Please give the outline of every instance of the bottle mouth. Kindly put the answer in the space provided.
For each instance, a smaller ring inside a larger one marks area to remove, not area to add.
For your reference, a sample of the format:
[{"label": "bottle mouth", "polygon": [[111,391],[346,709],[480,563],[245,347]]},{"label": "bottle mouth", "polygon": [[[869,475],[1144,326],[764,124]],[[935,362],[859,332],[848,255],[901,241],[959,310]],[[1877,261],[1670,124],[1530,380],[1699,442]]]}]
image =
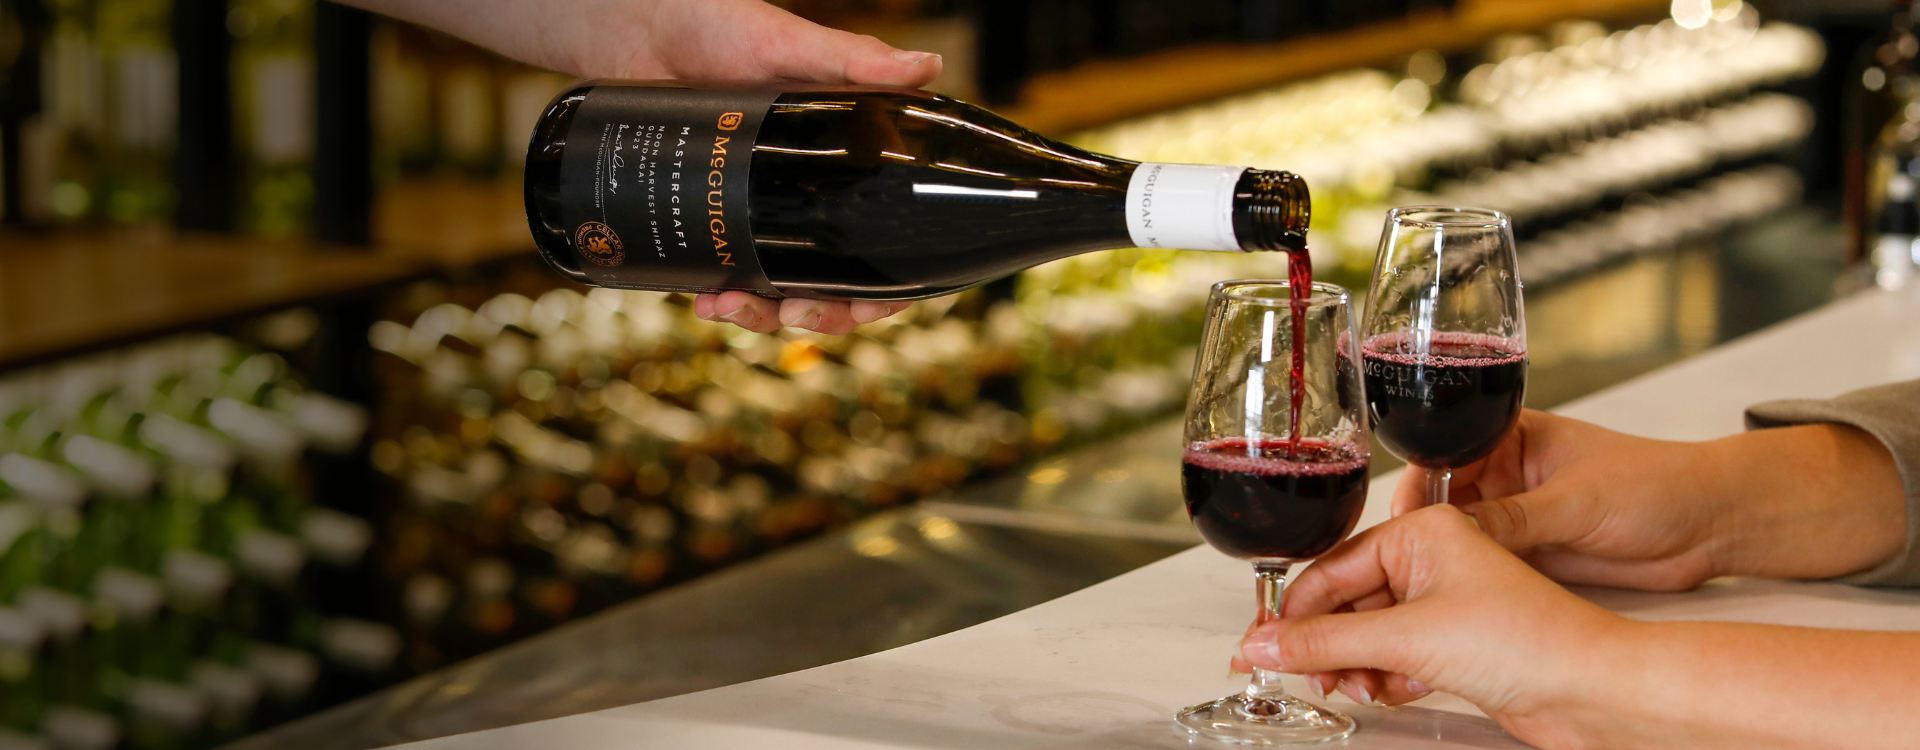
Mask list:
[{"label": "bottle mouth", "polygon": [[1268,170],[1249,169],[1244,172],[1235,186],[1233,208],[1233,225],[1236,236],[1243,250],[1276,251],[1304,248],[1311,212],[1310,192],[1305,179],[1291,172]]}]

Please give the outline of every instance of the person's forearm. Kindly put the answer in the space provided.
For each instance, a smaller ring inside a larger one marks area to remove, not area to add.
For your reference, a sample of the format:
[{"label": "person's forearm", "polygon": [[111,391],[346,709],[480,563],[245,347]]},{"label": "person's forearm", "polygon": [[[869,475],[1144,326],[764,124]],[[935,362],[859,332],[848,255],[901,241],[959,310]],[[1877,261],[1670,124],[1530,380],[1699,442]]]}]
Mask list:
[{"label": "person's forearm", "polygon": [[1846,748],[1853,750],[1912,748],[1920,734],[1920,715],[1911,710],[1920,687],[1920,634],[1832,630],[1749,624],[1676,622],[1672,623],[1633,623],[1613,646],[1620,651],[1607,658],[1609,676],[1592,681],[1594,693],[1587,707],[1610,720],[1588,724],[1598,736],[1581,737],[1589,747],[1658,747],[1694,750],[1790,748]]},{"label": "person's forearm", "polygon": [[1809,425],[1750,432],[1702,444],[1703,490],[1714,494],[1713,556],[1720,574],[1788,578],[1826,578],[1862,571],[1884,562],[1904,549],[1906,505],[1902,484],[1891,455],[1878,441],[1858,429],[1837,425]]}]

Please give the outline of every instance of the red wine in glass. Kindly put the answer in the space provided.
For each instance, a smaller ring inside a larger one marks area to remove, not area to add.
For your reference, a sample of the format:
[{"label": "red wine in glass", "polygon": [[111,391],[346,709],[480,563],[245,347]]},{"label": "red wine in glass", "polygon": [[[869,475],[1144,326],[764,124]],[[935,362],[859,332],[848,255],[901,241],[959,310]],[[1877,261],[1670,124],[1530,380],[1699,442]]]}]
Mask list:
[{"label": "red wine in glass", "polygon": [[1376,436],[1391,452],[1413,464],[1431,468],[1459,468],[1489,456],[1518,420],[1525,388],[1527,360],[1523,349],[1504,339],[1487,335],[1450,332],[1433,333],[1425,354],[1406,354],[1408,331],[1371,336],[1363,345],[1362,357],[1367,401]]},{"label": "red wine in glass", "polygon": [[1266,440],[1250,445],[1246,438],[1223,438],[1190,448],[1185,455],[1182,478],[1187,510],[1196,529],[1212,547],[1239,559],[1310,559],[1328,551],[1351,532],[1362,511],[1368,487],[1367,452],[1351,444],[1316,440],[1290,441]]},{"label": "red wine in glass", "polygon": [[1527,367],[1524,304],[1510,217],[1498,211],[1471,207],[1413,206],[1390,210],[1375,263],[1360,346],[1368,412],[1384,448],[1425,471],[1427,504],[1446,504],[1452,471],[1489,456],[1517,423],[1523,401]]}]

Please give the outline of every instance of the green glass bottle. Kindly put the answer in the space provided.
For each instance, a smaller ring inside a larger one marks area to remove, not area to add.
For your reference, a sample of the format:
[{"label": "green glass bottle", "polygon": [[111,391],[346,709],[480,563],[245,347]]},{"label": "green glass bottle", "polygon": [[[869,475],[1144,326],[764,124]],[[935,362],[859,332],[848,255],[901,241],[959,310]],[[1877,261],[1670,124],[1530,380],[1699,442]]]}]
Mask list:
[{"label": "green glass bottle", "polygon": [[229,15],[229,30],[234,34],[233,57],[237,133],[246,162],[242,222],[251,232],[270,237],[287,237],[303,232],[309,224],[313,201],[312,162],[315,136],[314,21],[312,0],[234,0]]},{"label": "green glass bottle", "polygon": [[172,165],[177,117],[177,73],[171,39],[172,2],[168,0],[96,0],[96,36],[100,53],[105,122],[100,161],[101,208],[109,219],[122,223],[161,221],[171,214],[173,204]]}]

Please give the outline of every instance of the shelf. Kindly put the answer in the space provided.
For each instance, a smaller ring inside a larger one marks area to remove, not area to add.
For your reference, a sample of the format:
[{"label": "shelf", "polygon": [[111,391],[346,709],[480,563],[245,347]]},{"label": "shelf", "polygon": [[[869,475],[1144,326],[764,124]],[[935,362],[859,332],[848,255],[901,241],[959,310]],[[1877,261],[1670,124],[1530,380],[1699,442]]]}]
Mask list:
[{"label": "shelf", "polygon": [[1538,31],[1554,23],[1574,19],[1642,21],[1663,13],[1671,5],[1665,0],[1461,0],[1453,12],[1429,12],[1332,33],[1308,35],[1270,43],[1232,43],[1192,46],[1120,59],[1093,61],[1065,70],[1037,74],[1027,84],[1017,105],[999,109],[1007,118],[1044,133],[1056,135],[1354,67],[1385,64],[1422,49],[1456,52],[1470,49],[1505,33]]},{"label": "shelf", "polygon": [[410,273],[409,265],[375,254],[347,249],[330,250],[215,236],[142,236],[108,230],[96,233],[0,234],[0,369],[6,369],[353,292],[403,278]]},{"label": "shelf", "polygon": [[294,306],[313,303],[430,275],[531,254],[531,243],[516,187],[501,181],[475,182],[404,182],[384,189],[376,214],[380,244],[370,249],[210,234],[174,233],[164,229],[67,229],[44,232],[0,231],[0,371]]},{"label": "shelf", "polygon": [[451,178],[406,179],[384,187],[375,208],[374,234],[384,254],[449,271],[506,257],[532,254],[533,246],[524,206],[521,179],[515,178],[482,180]]}]

